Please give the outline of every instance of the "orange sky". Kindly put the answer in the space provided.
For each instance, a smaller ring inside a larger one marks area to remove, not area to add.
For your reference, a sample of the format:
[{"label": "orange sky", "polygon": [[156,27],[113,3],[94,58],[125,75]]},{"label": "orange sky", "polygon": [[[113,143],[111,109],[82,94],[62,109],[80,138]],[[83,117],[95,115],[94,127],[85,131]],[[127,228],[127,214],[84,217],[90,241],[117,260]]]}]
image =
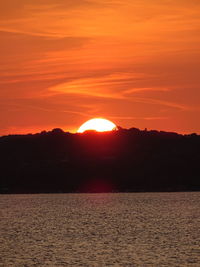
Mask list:
[{"label": "orange sky", "polygon": [[7,0],[0,2],[0,52],[0,135],[18,133],[37,132],[59,127],[69,131],[74,131],[85,121],[94,117],[104,117],[111,120],[117,125],[127,128],[132,127],[172,131],[183,133],[200,132],[200,0],[63,0]]}]

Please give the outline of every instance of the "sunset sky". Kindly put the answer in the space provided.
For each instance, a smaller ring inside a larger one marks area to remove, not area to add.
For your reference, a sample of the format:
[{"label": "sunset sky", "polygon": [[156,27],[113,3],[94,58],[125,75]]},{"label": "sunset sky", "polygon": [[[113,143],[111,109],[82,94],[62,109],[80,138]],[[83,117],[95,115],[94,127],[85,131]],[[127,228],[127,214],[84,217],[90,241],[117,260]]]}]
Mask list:
[{"label": "sunset sky", "polygon": [[68,131],[76,131],[82,123],[94,117],[105,117],[121,127],[128,128],[132,127],[172,131],[183,133],[200,132],[200,0],[194,0],[24,0],[0,0],[0,135],[18,133],[38,132],[58,127]]}]

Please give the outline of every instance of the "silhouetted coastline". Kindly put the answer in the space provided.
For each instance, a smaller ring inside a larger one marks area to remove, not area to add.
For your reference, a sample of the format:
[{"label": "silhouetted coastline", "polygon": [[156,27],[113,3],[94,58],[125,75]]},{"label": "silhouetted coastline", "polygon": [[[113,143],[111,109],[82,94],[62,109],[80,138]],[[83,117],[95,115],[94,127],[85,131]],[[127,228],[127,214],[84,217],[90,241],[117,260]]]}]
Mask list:
[{"label": "silhouetted coastline", "polygon": [[13,135],[0,137],[0,156],[1,168],[0,193],[54,193],[77,192],[138,192],[161,191],[200,191],[200,136],[196,134],[184,135],[169,132],[140,130],[135,128],[127,129],[120,128],[116,131],[100,133],[89,131],[82,134],[74,134],[62,131],[61,129],[55,129],[49,132],[44,131],[38,134],[18,135]]}]

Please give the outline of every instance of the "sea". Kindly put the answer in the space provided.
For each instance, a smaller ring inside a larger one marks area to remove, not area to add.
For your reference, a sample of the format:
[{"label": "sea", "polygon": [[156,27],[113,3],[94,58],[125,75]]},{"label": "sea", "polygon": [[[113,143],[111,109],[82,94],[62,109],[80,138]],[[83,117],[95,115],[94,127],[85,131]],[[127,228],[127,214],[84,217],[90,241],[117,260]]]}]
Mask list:
[{"label": "sea", "polygon": [[116,193],[94,194],[41,194],[27,195],[23,194],[13,195],[0,195],[0,266],[10,267],[14,266],[21,267],[44,266],[59,267],[63,266],[70,267],[98,267],[111,266],[115,267],[154,266],[200,266],[200,192],[182,192],[178,193]]}]

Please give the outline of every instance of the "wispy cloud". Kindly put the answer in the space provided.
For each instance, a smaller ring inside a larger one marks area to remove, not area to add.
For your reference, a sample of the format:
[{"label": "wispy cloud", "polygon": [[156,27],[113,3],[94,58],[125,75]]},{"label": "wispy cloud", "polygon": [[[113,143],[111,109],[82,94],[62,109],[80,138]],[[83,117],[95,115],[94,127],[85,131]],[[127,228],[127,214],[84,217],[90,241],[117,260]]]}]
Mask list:
[{"label": "wispy cloud", "polygon": [[157,116],[158,117],[154,116],[156,117],[144,117],[128,116],[109,116],[110,119],[125,120],[132,120],[130,121],[139,120],[165,120],[169,119],[168,117],[164,117],[163,115],[163,117],[159,116],[161,117]]},{"label": "wispy cloud", "polygon": [[127,73],[112,73],[106,75],[94,77],[93,74],[91,77],[85,78],[75,79],[62,84],[60,84],[49,89],[51,91],[68,94],[70,93],[84,95],[88,95],[100,97],[121,99],[125,98],[124,94],[122,93],[124,88],[128,86],[133,83],[133,81],[138,79],[139,78],[143,77],[143,75],[141,74]]},{"label": "wispy cloud", "polygon": [[197,123],[195,118],[199,117],[199,89],[200,81],[199,77],[200,59],[200,1],[192,0],[165,0],[161,1],[153,0],[75,0],[71,1],[61,0],[9,0],[0,2],[0,48],[1,52],[0,65],[0,83],[1,113],[0,128],[5,129],[11,129],[33,125],[47,127],[51,125],[56,125],[74,127],[85,119],[95,116],[104,116],[113,119],[127,127],[136,120],[139,127],[173,127],[182,122],[180,129],[195,128]]}]

